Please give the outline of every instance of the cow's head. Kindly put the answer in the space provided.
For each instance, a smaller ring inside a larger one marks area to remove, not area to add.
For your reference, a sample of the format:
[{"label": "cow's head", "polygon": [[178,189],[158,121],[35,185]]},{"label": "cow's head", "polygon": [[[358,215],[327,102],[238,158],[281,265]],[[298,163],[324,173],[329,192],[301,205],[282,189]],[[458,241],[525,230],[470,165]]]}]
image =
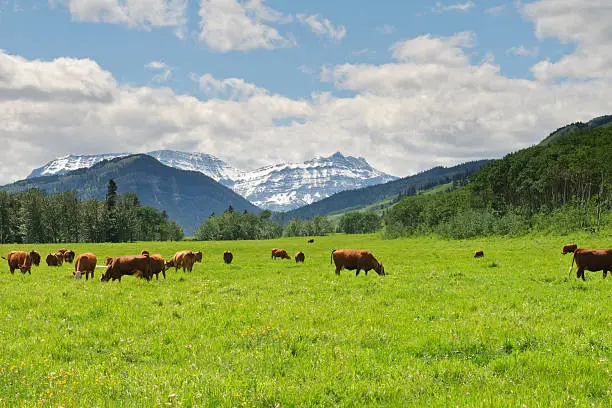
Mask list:
[{"label": "cow's head", "polygon": [[27,265],[20,265],[18,266],[20,270],[23,274],[30,272],[31,266]]},{"label": "cow's head", "polygon": [[385,272],[384,267],[382,263],[378,263],[376,268],[373,269],[377,272],[377,274],[381,276],[385,276]]},{"label": "cow's head", "polygon": [[565,244],[562,250],[562,254],[573,253],[577,248],[577,244],[567,244],[566,246]]},{"label": "cow's head", "polygon": [[111,270],[113,265],[112,262],[111,263],[107,263],[107,266],[105,271],[102,275],[100,279],[101,282],[106,282],[110,280],[111,276]]},{"label": "cow's head", "polygon": [[196,251],[195,253],[194,251],[195,258],[195,262],[200,262],[201,264],[202,260],[202,252],[200,251]]},{"label": "cow's head", "polygon": [[34,266],[39,266],[41,259],[40,253],[38,251],[32,250],[29,254],[32,264],[36,265]]},{"label": "cow's head", "polygon": [[141,255],[145,255],[149,256],[150,254],[148,250],[143,250],[142,252],[141,250]]},{"label": "cow's head", "polygon": [[112,263],[113,258],[108,256],[105,259],[105,265],[108,266]]},{"label": "cow's head", "polygon": [[63,253],[64,261],[72,263],[75,257],[75,252],[71,250],[68,250]]}]

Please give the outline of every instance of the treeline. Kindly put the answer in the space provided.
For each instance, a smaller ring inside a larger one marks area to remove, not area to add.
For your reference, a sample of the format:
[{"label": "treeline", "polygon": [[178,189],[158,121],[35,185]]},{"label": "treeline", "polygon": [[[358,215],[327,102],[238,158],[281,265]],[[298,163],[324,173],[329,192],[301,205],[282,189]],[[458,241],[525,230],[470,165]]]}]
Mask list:
[{"label": "treeline", "polygon": [[118,194],[116,184],[110,179],[106,201],[79,201],[75,191],[49,195],[38,189],[33,189],[17,193],[0,192],[0,243],[49,243],[72,242],[111,242],[179,240],[183,238],[183,230],[175,221],[169,220],[167,214],[150,207],[140,205],[138,198],[135,194]]},{"label": "treeline", "polygon": [[385,221],[385,234],[390,237],[436,232],[448,237],[457,238],[492,235],[519,235],[529,231],[540,231],[564,233],[577,230],[595,231],[608,225],[612,217],[612,164],[608,159],[612,154],[612,127],[576,131],[549,144],[534,146],[508,155],[501,159],[489,163],[472,177],[469,184],[450,192],[435,194],[406,197],[390,209]]},{"label": "treeline", "polygon": [[267,210],[262,211],[259,215],[244,211],[243,213],[236,212],[230,205],[226,211],[220,215],[210,214],[212,215],[195,230],[195,239],[200,240],[253,240],[277,238],[282,236],[282,227],[274,221],[270,220],[271,212]]}]

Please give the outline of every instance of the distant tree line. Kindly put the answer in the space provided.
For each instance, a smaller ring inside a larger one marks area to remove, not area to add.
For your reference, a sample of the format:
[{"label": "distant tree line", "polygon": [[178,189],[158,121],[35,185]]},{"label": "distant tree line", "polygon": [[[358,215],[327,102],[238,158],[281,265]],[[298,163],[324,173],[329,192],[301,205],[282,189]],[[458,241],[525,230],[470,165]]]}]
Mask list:
[{"label": "distant tree line", "polygon": [[75,191],[49,195],[38,189],[33,189],[17,193],[0,192],[0,243],[108,242],[153,241],[179,240],[183,238],[183,229],[173,220],[169,220],[167,214],[151,207],[141,206],[137,196],[131,193],[118,194],[115,182],[111,178],[105,201],[79,201]]},{"label": "distant tree line", "polygon": [[246,212],[240,213],[235,211],[230,204],[226,211],[222,214],[218,215],[213,214],[196,229],[195,234],[195,239],[200,240],[249,240],[270,239],[282,236],[282,227],[274,221],[270,220],[271,212],[266,209],[259,214],[255,214]]},{"label": "distant tree line", "polygon": [[311,219],[301,220],[300,218],[296,218],[288,223],[284,231],[283,235],[288,237],[303,236],[323,236],[335,231],[335,224],[328,218],[320,215],[316,215]]},{"label": "distant tree line", "polygon": [[612,164],[609,159],[612,155],[612,127],[576,131],[546,145],[537,145],[508,155],[501,159],[489,163],[472,176],[468,184],[449,192],[404,197],[390,209],[384,221],[386,236],[391,237],[435,232],[451,238],[462,238],[492,235],[519,235],[531,231],[565,233],[578,230],[594,231],[612,225]]}]

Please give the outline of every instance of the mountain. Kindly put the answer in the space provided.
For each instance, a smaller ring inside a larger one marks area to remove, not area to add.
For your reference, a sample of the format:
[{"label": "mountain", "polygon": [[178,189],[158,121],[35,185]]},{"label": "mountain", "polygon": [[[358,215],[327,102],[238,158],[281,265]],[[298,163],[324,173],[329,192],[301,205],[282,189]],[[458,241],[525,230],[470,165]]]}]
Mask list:
[{"label": "mountain", "polygon": [[612,115],[607,115],[595,118],[585,124],[586,123],[580,122],[576,122],[565,126],[558,129],[552,133],[545,139],[539,144],[545,146],[551,143],[559,140],[569,135],[581,130],[584,130],[600,128],[604,128],[612,126]]},{"label": "mountain", "polygon": [[357,158],[343,155],[338,152],[328,157],[318,157],[300,164],[281,164],[265,167],[249,172],[244,173],[234,182],[232,189],[259,207],[277,211],[284,211],[294,209],[323,199],[338,192],[387,182],[398,178],[376,170],[362,157]]},{"label": "mountain", "polygon": [[[241,171],[234,168],[222,160],[212,155],[201,153],[191,153],[168,150],[157,150],[145,154],[153,157],[167,166],[183,170],[198,171],[212,178],[216,181],[231,180],[237,178]],[[42,176],[66,174],[71,171],[83,168],[89,168],[102,161],[132,155],[132,153],[107,153],[109,154],[89,155],[68,155],[53,160],[41,167],[33,170],[27,178],[28,179]]]},{"label": "mountain", "polygon": [[320,201],[285,213],[280,215],[285,223],[297,217],[303,219],[310,218],[318,214],[323,215],[361,209],[365,207],[388,199],[392,199],[411,191],[416,191],[455,181],[465,180],[491,160],[479,160],[448,168],[444,167],[436,167],[418,174],[373,186],[340,192]]},{"label": "mountain", "polygon": [[187,171],[166,166],[151,156],[140,154],[124,156],[98,162],[90,168],[85,168],[62,174],[27,179],[0,188],[12,192],[21,191],[33,188],[38,188],[52,194],[67,191],[76,190],[79,198],[84,200],[91,199],[104,200],[106,194],[108,179],[113,178],[117,184],[119,193],[132,192],[137,194],[141,204],[166,211],[171,219],[176,220],[183,228],[186,235],[190,235],[212,212],[221,213],[230,205],[237,211],[260,212],[258,208],[231,190],[198,171]]},{"label": "mountain", "polygon": [[[269,166],[251,171],[242,171],[214,156],[201,153],[190,153],[168,150],[159,150],[146,153],[166,165],[174,168],[201,172],[233,190],[258,206],[276,211],[284,211],[310,204],[340,191],[388,182],[398,178],[379,171],[370,166],[365,159],[347,156],[337,153],[329,157],[318,157],[306,162],[294,164],[286,163]],[[128,153],[111,153],[98,155],[68,155],[51,161],[45,165],[32,171],[27,179],[43,176],[64,174],[77,169],[90,167],[104,160],[128,156]]]}]

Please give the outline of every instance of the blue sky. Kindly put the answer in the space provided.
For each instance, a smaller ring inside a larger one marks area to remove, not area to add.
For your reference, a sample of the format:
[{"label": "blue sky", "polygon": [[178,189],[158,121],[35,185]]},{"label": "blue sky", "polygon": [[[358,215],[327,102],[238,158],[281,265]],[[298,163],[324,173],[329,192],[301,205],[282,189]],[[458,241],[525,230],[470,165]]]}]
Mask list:
[{"label": "blue sky", "polygon": [[0,110],[0,137],[12,146],[0,156],[0,183],[22,178],[32,169],[57,156],[115,151],[148,151],[160,148],[200,151],[218,156],[238,167],[251,168],[280,161],[300,161],[337,151],[365,158],[378,169],[403,176],[438,165],[450,165],[474,159],[496,157],[537,142],[560,125],[609,113],[610,59],[609,52],[611,6],[595,0],[474,1],[393,1],[151,0],[127,3],[119,0],[0,0]]}]

